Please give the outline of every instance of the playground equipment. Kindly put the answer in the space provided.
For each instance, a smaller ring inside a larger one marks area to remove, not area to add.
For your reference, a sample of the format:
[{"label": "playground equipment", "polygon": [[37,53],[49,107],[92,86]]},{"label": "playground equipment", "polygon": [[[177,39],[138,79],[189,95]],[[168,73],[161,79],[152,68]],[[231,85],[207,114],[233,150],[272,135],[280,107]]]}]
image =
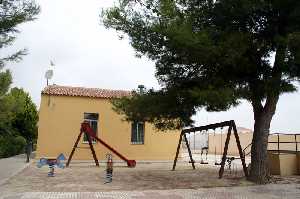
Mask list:
[{"label": "playground equipment", "polygon": [[189,134],[193,132],[200,131],[207,131],[211,129],[215,131],[216,128],[222,128],[227,126],[228,130],[226,139],[224,147],[223,153],[220,170],[219,171],[219,178],[222,178],[224,172],[224,168],[227,158],[227,152],[230,139],[232,129],[235,136],[235,137],[237,145],[245,176],[248,176],[248,173],[245,161],[245,157],[244,157],[236,127],[234,120],[229,120],[231,121],[226,121],[218,123],[206,125],[207,126],[201,126],[182,130],[181,133],[178,144],[176,154],[175,156],[172,170],[175,170],[176,165],[179,153],[180,147],[183,138],[188,150],[190,161],[192,164],[193,169],[195,169],[195,162],[192,156],[191,150],[190,147],[186,134]]},{"label": "playground equipment", "polygon": [[[189,135],[188,138],[190,145],[192,153],[195,154],[200,155],[201,159],[200,164],[208,164],[207,160],[208,150],[208,141],[209,137],[207,133],[208,132],[202,131],[198,131],[200,132],[194,132]],[[205,156],[205,161],[203,158],[203,153]]]},{"label": "playground equipment", "polygon": [[[222,137],[223,133],[223,127],[221,127],[220,136],[220,141],[221,151],[222,149],[221,153],[222,155],[223,149],[222,151],[223,145]],[[216,150],[217,152],[216,147],[217,149],[216,144],[217,144],[215,140],[214,145],[215,143],[215,155],[214,153],[215,157],[215,165],[221,165],[221,159],[220,162],[217,162],[217,154]],[[215,138],[215,128],[214,130],[214,140]]]},{"label": "playground equipment", "polygon": [[37,167],[40,168],[45,165],[48,165],[49,166],[49,170],[48,175],[50,177],[54,177],[54,169],[56,165],[59,168],[64,168],[65,166],[63,162],[62,161],[66,159],[64,155],[62,154],[61,154],[56,158],[41,158],[37,164]]},{"label": "playground equipment", "polygon": [[221,165],[221,162],[217,162],[217,144],[215,140],[216,140],[215,136],[216,137],[215,133],[216,135],[216,129],[212,129],[214,130],[213,136],[214,134],[214,139],[215,151],[215,155],[214,153],[215,159],[215,163],[213,164],[217,165]]},{"label": "playground equipment", "polygon": [[106,183],[110,183],[112,182],[113,170],[113,163],[112,156],[111,154],[107,154],[106,156],[107,158],[106,173],[106,178],[105,185]]},{"label": "playground equipment", "polygon": [[[201,150],[201,160],[200,164],[208,164],[207,160],[208,148],[209,147],[202,147]],[[207,161],[204,161],[202,155],[203,157],[203,152],[205,150],[206,159],[205,160]]]},{"label": "playground equipment", "polygon": [[99,162],[96,155],[92,142],[91,138],[93,138],[119,157],[126,162],[128,167],[135,167],[136,163],[136,161],[134,160],[130,160],[128,159],[113,148],[101,139],[97,137],[95,132],[94,131],[90,126],[88,122],[83,122],[81,125],[81,127],[80,132],[74,145],[70,155],[69,156],[66,166],[68,167],[71,161],[76,148],[81,148],[77,146],[79,145],[78,144],[82,135],[85,134],[88,140],[89,146],[91,150],[96,166],[99,166]]}]

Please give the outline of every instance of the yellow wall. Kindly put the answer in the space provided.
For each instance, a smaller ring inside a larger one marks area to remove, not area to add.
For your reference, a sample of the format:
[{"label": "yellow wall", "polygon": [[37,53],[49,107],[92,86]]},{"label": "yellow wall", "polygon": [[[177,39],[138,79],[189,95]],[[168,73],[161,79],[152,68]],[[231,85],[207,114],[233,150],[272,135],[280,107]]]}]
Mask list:
[{"label": "yellow wall", "polygon": [[[98,128],[98,137],[103,140],[129,159],[142,160],[171,160],[174,158],[179,138],[179,131],[159,132],[154,129],[153,126],[147,123],[145,125],[145,136],[143,145],[131,145],[131,124],[125,121],[122,121],[122,117],[113,111],[109,100],[105,99],[82,97],[58,96],[54,96],[42,95],[39,116],[38,140],[37,145],[37,158],[44,157],[55,157],[61,153],[68,157],[78,136],[81,122],[83,122],[84,112],[95,113],[99,113]],[[92,159],[91,151],[88,149],[76,149],[73,159]],[[105,155],[109,151],[97,142],[94,146],[98,159],[105,159]],[[88,144],[82,143],[81,139],[79,147],[88,147]],[[115,160],[117,158],[114,154]]]},{"label": "yellow wall", "polygon": [[298,171],[297,154],[279,153],[279,154],[275,152],[270,152],[268,153],[268,157],[270,173],[274,175],[281,175],[283,176],[294,175],[298,174]]},{"label": "yellow wall", "polygon": [[297,152],[296,154],[297,160],[298,175],[299,173],[300,175],[300,152]]},{"label": "yellow wall", "polygon": [[[216,153],[218,154],[222,154],[224,149],[225,139],[226,141],[227,132],[222,134],[222,148],[221,145],[221,134],[217,134],[210,133],[209,136],[209,153],[214,155],[215,151],[215,147],[216,149]],[[239,132],[239,137],[242,149],[243,149],[249,145],[252,141],[253,133],[251,132]],[[228,148],[228,155],[239,155],[234,134],[232,131]],[[279,149],[282,150],[287,150],[296,151],[296,144],[294,143],[280,143],[279,145]],[[282,142],[295,142],[295,135],[285,134],[287,135],[281,134],[279,134],[279,141]],[[268,142],[277,142],[278,138],[277,134],[270,134],[268,138]],[[268,150],[276,150],[278,149],[278,145],[277,143],[268,143]],[[300,135],[297,135],[296,138],[299,143],[300,140]],[[246,151],[246,153],[250,152],[251,150],[251,145]],[[298,144],[298,151],[300,151],[300,144]]]},{"label": "yellow wall", "polygon": [[[211,154],[215,154],[215,150],[216,150],[216,154],[223,154],[224,148],[225,143],[227,135],[227,132],[222,134],[215,134],[215,135],[212,133],[209,134],[209,153]],[[232,130],[229,143],[228,148],[227,154],[230,155],[235,156],[239,156],[239,152],[237,146],[235,137],[233,132]],[[252,141],[252,133],[248,133],[244,132],[246,133],[238,133],[240,142],[242,149],[243,149],[249,145]],[[247,153],[251,150],[251,146],[246,152]]]}]

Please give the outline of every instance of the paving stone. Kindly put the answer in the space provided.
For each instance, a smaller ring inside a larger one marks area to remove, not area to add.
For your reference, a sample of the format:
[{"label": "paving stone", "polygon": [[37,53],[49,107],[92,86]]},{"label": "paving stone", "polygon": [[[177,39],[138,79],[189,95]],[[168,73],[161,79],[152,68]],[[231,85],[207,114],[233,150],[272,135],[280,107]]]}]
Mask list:
[{"label": "paving stone", "polygon": [[203,188],[196,190],[183,189],[167,190],[160,190],[138,191],[125,191],[103,192],[29,192],[25,193],[6,196],[0,196],[0,199],[161,199],[207,199],[274,199],[300,199],[300,184],[272,184],[270,185],[255,186],[239,187],[230,187],[208,188]]},{"label": "paving stone", "polygon": [[130,198],[137,199],[135,198],[144,199],[149,199],[147,198],[156,199],[162,199],[160,198],[169,199],[183,199],[183,197],[182,196],[170,193],[171,194],[167,193],[153,192],[145,192],[144,191],[143,196],[133,196]]}]

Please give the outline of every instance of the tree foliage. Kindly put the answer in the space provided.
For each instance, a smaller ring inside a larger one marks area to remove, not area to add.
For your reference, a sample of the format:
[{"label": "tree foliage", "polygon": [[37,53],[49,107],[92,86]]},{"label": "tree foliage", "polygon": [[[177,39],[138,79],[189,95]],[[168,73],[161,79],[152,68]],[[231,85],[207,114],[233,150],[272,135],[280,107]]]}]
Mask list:
[{"label": "tree foliage", "polygon": [[[144,0],[136,1],[122,0],[119,5],[103,11],[103,20],[106,27],[115,29],[120,33],[128,35],[131,44],[139,55],[144,55],[156,62],[156,75],[162,87],[159,91],[147,91],[144,96],[138,95],[134,96],[131,100],[123,99],[124,103],[115,103],[118,109],[130,118],[143,112],[146,120],[155,121],[165,117],[179,121],[184,127],[193,123],[190,119],[197,109],[205,107],[209,111],[215,111],[226,110],[238,104],[242,98],[263,109],[263,102],[275,100],[281,93],[295,91],[294,81],[298,81],[300,74],[300,57],[299,53],[300,49],[300,3],[296,0],[278,0],[274,1],[262,0],[221,0],[215,2],[211,0]],[[157,103],[150,103],[140,108],[134,108],[136,104],[145,101],[146,96],[156,102],[167,103],[158,107]],[[168,100],[160,100],[163,95],[171,98],[172,103]],[[152,114],[156,107],[160,109],[156,114]],[[172,114],[170,110],[180,109]],[[271,61],[275,55],[275,64]],[[157,95],[158,99],[154,99]]]},{"label": "tree foliage", "polygon": [[296,91],[295,82],[300,81],[300,1],[296,0],[120,0],[120,4],[106,10],[102,12],[104,25],[128,36],[131,45],[136,51],[137,56],[146,56],[155,62],[156,76],[161,86],[159,91],[150,90],[143,93],[134,93],[132,97],[119,99],[112,102],[119,113],[125,114],[127,120],[141,119],[152,122],[159,128],[178,128],[188,126],[192,124],[191,116],[200,108],[204,108],[209,111],[217,111],[226,110],[238,104],[243,98],[252,104],[255,122],[251,152],[251,161],[250,179],[259,183],[264,183],[268,180],[267,157],[268,136],[272,118],[275,113],[279,96],[283,93]]},{"label": "tree foliage", "polygon": [[11,111],[13,112],[12,126],[16,132],[27,140],[27,141],[36,139],[37,137],[37,130],[38,114],[36,106],[32,101],[31,98],[27,92],[26,92],[22,89],[17,88],[13,88],[7,97],[9,101],[13,104]]},{"label": "tree foliage", "polygon": [[[26,142],[29,143],[36,140],[37,136],[37,132],[38,112],[36,106],[32,101],[28,93],[22,89],[16,88],[12,88],[8,94],[4,95],[1,100],[0,117],[1,117],[0,124],[0,157],[7,157],[18,153],[23,152]],[[25,140],[25,144],[24,143],[22,140]]]},{"label": "tree foliage", "polygon": [[[33,0],[0,0],[0,51],[4,51],[5,48],[13,44],[16,38],[16,34],[20,32],[17,30],[18,25],[22,24],[22,23],[34,20],[36,15],[38,14],[40,10],[39,6],[37,6]],[[4,53],[1,53],[0,60],[0,69],[2,69],[7,61],[20,61],[21,57],[26,54],[26,50],[24,49],[16,52],[16,53],[9,55],[3,57]]]},{"label": "tree foliage", "polygon": [[16,137],[8,135],[3,135],[5,136],[0,136],[0,158],[5,158],[10,157],[14,155],[19,154],[24,152],[24,148],[26,144],[26,139],[21,136],[16,136]]},{"label": "tree foliage", "polygon": [[36,108],[28,94],[21,89],[15,88],[9,92],[10,86],[12,82],[12,76],[9,70],[4,70],[5,64],[10,61],[21,61],[22,56],[26,54],[26,49],[20,50],[12,54],[7,54],[7,48],[13,44],[19,31],[18,28],[20,24],[34,20],[36,15],[38,14],[40,10],[39,6],[35,4],[34,0],[0,0],[0,79],[0,157],[7,157],[22,152],[24,145],[24,141],[36,138],[37,112]]}]

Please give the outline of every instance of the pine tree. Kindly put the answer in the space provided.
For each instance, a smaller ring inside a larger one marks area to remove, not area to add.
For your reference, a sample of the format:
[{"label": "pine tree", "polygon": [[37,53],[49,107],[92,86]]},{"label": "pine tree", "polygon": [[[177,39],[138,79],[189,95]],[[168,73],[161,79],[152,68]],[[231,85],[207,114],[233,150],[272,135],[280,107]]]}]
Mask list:
[{"label": "pine tree", "polygon": [[[200,108],[205,108],[209,111],[217,111],[226,110],[239,104],[241,100],[247,100],[252,106],[255,120],[252,146],[251,151],[251,169],[249,179],[259,183],[266,183],[268,178],[267,153],[268,138],[271,120],[276,110],[277,103],[281,94],[296,91],[295,82],[299,81],[300,73],[300,1],[295,0],[162,0],[121,0],[119,4],[102,12],[103,22],[106,27],[115,29],[121,34],[127,35],[138,56],[144,55],[156,62],[156,76],[160,83],[161,89],[157,91],[152,90],[146,91],[142,94],[136,93],[132,97],[114,101],[115,109],[120,113],[125,114],[128,120],[141,119],[152,122],[159,128],[180,128],[192,124],[191,116]],[[271,57],[275,57],[274,62]]]},{"label": "pine tree", "polygon": [[34,17],[38,14],[40,10],[39,6],[37,6],[33,0],[0,0],[0,51],[2,52],[0,58],[0,69],[2,69],[7,61],[19,61],[22,56],[26,54],[26,49],[20,50],[14,54],[3,57],[4,53],[3,52],[5,48],[13,44],[16,38],[16,34],[20,32],[17,29],[19,25],[25,22],[31,21],[35,19]]}]

